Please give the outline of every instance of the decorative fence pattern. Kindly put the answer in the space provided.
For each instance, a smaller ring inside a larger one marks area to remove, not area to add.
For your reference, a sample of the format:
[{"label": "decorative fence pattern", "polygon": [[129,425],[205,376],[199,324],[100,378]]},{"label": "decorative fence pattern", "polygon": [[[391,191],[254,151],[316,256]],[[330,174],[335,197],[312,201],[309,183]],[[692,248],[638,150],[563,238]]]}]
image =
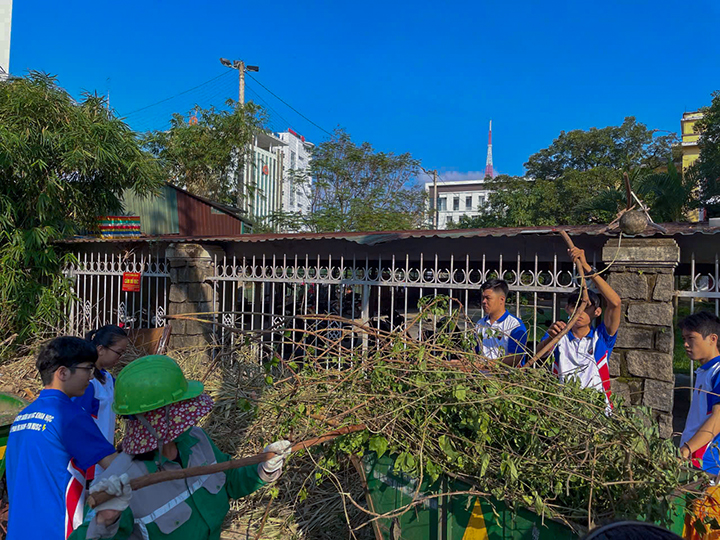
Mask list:
[{"label": "decorative fence pattern", "polygon": [[[81,335],[90,330],[106,324],[115,324],[127,328],[147,328],[164,326],[168,295],[170,285],[168,265],[165,259],[149,256],[133,256],[129,258],[114,254],[81,254],[76,254],[77,262],[65,269],[65,273],[73,282],[73,291],[76,297],[68,309],[66,332],[71,335]],[[141,273],[140,292],[130,292],[121,290],[124,273]]]},{"label": "decorative fence pattern", "polygon": [[564,295],[573,291],[578,285],[574,269],[563,253],[563,263],[554,255],[552,262],[542,261],[537,254],[528,261],[518,256],[510,258],[501,257],[496,261],[466,257],[440,261],[437,255],[429,260],[421,255],[416,261],[409,257],[358,261],[339,258],[282,257],[224,258],[215,260],[215,274],[208,279],[213,283],[213,309],[218,326],[216,332],[218,343],[226,345],[234,344],[237,333],[227,331],[223,326],[246,330],[271,329],[264,338],[266,344],[284,357],[292,354],[295,330],[313,330],[331,334],[328,339],[341,340],[345,349],[361,346],[365,349],[371,345],[366,335],[355,326],[349,327],[338,320],[297,320],[297,316],[334,315],[381,330],[402,330],[422,341],[433,330],[432,323],[418,319],[418,303],[422,298],[446,295],[458,301],[468,319],[476,321],[483,316],[480,287],[488,278],[503,277],[512,288],[507,308],[523,319],[528,329],[528,348],[534,352],[550,323],[563,315]]}]

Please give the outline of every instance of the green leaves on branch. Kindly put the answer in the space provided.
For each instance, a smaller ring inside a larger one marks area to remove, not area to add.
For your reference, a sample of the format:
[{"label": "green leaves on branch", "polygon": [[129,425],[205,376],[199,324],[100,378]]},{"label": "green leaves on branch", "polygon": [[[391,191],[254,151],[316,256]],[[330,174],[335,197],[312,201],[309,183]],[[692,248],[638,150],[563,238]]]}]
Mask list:
[{"label": "green leaves on branch", "polygon": [[263,130],[267,116],[260,107],[252,103],[241,105],[229,99],[230,110],[195,108],[190,119],[178,113],[173,115],[170,129],[165,131],[155,131],[144,136],[143,143],[159,160],[169,180],[195,194],[226,204],[237,205],[239,196],[246,196],[250,193],[238,191],[242,184],[241,172],[245,163],[253,167],[252,146],[255,135]]},{"label": "green leaves on branch", "polygon": [[133,131],[121,120],[112,115],[102,97],[85,93],[78,102],[57,85],[55,78],[32,71],[28,77],[8,79],[0,84],[0,336],[17,331],[21,341],[34,333],[61,325],[64,309],[71,297],[69,282],[60,275],[63,265],[72,261],[71,256],[63,255],[54,243],[84,229],[95,229],[97,216],[122,212],[121,196],[128,188],[139,194],[149,194],[159,188],[164,179],[160,168],[153,157],[142,150]]}]

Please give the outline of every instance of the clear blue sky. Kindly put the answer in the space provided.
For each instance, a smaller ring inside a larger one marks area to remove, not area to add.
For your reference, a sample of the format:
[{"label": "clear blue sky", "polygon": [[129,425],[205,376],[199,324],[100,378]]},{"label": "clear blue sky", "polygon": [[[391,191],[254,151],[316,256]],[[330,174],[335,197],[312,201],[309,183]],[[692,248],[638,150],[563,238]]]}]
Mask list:
[{"label": "clear blue sky", "polygon": [[[341,125],[358,141],[370,141],[378,150],[412,153],[427,168],[438,168],[446,180],[484,169],[488,120],[494,120],[494,164],[501,173],[522,174],[524,161],[534,152],[549,145],[561,130],[616,125],[631,114],[650,127],[678,132],[681,112],[709,104],[712,91],[720,89],[720,1],[704,0],[692,2],[613,0],[586,2],[576,0],[419,2],[411,0],[350,2],[304,0],[267,2],[228,0],[154,0],[111,2],[80,0],[14,0],[10,71],[19,76],[30,68],[58,75],[61,84],[77,97],[82,90],[110,92],[112,106],[136,129],[163,128],[173,111],[186,112],[196,102],[206,106],[237,95],[237,73],[220,65],[218,57],[239,58],[260,66],[259,81],[327,131]],[[253,81],[248,81],[247,99],[264,99],[271,107],[271,126],[277,130],[290,126],[317,143],[327,136],[274,98]],[[130,113],[221,76],[215,80],[157,106]]]}]

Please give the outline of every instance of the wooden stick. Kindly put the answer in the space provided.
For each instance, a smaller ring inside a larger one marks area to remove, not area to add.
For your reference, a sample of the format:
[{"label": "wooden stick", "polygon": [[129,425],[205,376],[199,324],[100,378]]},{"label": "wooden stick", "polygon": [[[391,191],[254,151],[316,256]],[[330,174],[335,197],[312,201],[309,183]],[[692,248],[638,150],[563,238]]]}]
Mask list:
[{"label": "wooden stick", "polygon": [[[590,304],[585,277],[584,270],[579,259],[576,264],[579,273],[581,277],[581,301],[563,330],[548,342],[528,363],[530,366],[554,348],[561,338],[569,332],[575,324],[581,315]],[[560,233],[563,238],[570,249],[575,247],[568,234],[562,229]]]},{"label": "wooden stick", "polygon": [[[264,452],[245,458],[208,465],[170,471],[162,471],[135,478],[130,481],[130,485],[133,491],[162,482],[212,474],[224,471],[262,463],[276,456],[273,452]],[[364,430],[367,426],[360,424],[355,424],[331,431],[320,436],[296,443],[291,448],[292,453],[327,442],[340,436]],[[87,503],[92,508],[110,500],[114,497],[106,492],[97,492],[87,497]]]}]

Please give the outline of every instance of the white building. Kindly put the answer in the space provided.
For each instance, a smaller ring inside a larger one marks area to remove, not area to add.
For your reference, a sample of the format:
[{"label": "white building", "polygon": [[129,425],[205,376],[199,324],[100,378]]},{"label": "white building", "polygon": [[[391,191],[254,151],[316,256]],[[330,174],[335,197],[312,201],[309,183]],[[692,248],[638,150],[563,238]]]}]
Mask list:
[{"label": "white building", "polygon": [[437,195],[434,191],[433,182],[426,183],[425,188],[428,195],[428,201],[430,213],[430,226],[434,225],[432,220],[434,205],[433,201],[437,197],[438,215],[438,229],[454,229],[462,216],[475,217],[480,215],[487,204],[491,190],[487,189],[482,179],[455,181],[439,181],[437,185]]},{"label": "white building", "polygon": [[278,133],[277,137],[287,145],[283,150],[284,157],[283,168],[282,199],[282,210],[286,212],[298,212],[306,216],[311,211],[312,180],[309,176],[309,172],[312,150],[314,145],[290,128],[287,132]]},{"label": "white building", "polygon": [[12,15],[12,0],[0,0],[0,80],[5,80],[10,72],[10,54]]},{"label": "white building", "polygon": [[244,178],[238,206],[245,216],[254,221],[272,220],[272,216],[281,210],[282,204],[283,155],[286,150],[286,143],[271,134],[260,132],[255,138],[251,157],[246,163],[244,169]]}]

